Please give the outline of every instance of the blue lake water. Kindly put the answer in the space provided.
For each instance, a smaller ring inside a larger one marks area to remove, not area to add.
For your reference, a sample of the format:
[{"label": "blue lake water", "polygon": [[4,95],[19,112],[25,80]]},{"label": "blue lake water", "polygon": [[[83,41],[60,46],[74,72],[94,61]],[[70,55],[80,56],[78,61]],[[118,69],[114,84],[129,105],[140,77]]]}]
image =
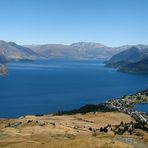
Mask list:
[{"label": "blue lake water", "polygon": [[148,113],[148,104],[138,104],[134,106],[134,108],[135,110],[144,112]]},{"label": "blue lake water", "polygon": [[15,62],[7,64],[8,68],[8,76],[0,77],[0,117],[17,117],[28,114],[42,114],[51,112],[55,112],[59,110],[67,110],[77,108],[83,105],[93,103],[93,104],[103,102],[108,99],[121,96],[127,94],[132,94],[138,91],[143,90],[148,88],[148,75],[141,75],[129,74],[118,72],[116,70],[104,67],[101,61],[69,61],[51,60],[49,61],[22,62]]}]

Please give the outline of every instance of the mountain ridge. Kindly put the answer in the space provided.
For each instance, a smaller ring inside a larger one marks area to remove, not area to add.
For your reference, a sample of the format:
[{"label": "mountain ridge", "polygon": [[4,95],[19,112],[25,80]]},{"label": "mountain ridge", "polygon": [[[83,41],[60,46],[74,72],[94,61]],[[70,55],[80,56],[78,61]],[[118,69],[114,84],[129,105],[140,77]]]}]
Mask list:
[{"label": "mountain ridge", "polygon": [[143,47],[148,47],[148,45],[140,45],[142,44],[134,45],[127,45],[116,47],[109,47],[104,45],[100,43],[92,42],[81,42],[73,43],[69,45],[59,44],[43,44],[23,45],[19,45],[13,42],[8,42],[1,40],[0,41],[0,62],[3,62],[15,60],[26,60],[45,59],[83,59],[81,60],[87,59],[92,60],[96,59],[107,60],[111,58],[113,56],[134,47],[139,48],[137,49],[142,50]]},{"label": "mountain ridge", "polygon": [[146,73],[147,75],[148,71],[148,46],[146,45],[136,45],[138,46],[133,46],[130,48],[115,55],[110,59],[107,61],[106,62],[106,66],[110,67],[115,68],[119,71],[133,73]]},{"label": "mountain ridge", "polygon": [[0,61],[2,62],[16,60],[32,60],[40,57],[39,56],[39,55],[30,49],[29,48],[18,45],[16,43],[12,42],[8,42],[1,40],[0,41]]},{"label": "mountain ridge", "polygon": [[109,59],[110,57],[118,52],[119,52],[119,50],[111,47],[106,46],[102,44],[94,42],[76,42],[78,43],[73,43],[69,45],[59,44],[53,44],[35,45],[23,45],[42,55],[47,57],[48,59],[49,57],[52,58],[56,57],[58,58],[65,57],[71,59],[71,58],[76,59]]}]

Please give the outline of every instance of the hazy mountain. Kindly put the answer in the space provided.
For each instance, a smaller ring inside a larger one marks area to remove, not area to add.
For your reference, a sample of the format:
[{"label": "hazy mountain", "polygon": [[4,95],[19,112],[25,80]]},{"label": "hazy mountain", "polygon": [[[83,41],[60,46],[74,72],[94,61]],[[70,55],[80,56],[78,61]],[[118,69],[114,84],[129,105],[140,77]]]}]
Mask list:
[{"label": "hazy mountain", "polygon": [[117,50],[113,48],[109,47],[106,46],[99,43],[91,42],[77,42],[79,43],[74,43],[69,46],[76,50],[80,57],[84,57],[92,59],[107,59],[111,57],[113,55],[117,53]]},{"label": "hazy mountain", "polygon": [[0,63],[2,63],[8,61],[8,60],[3,54],[2,55],[0,51]]},{"label": "hazy mountain", "polygon": [[116,68],[120,71],[130,72],[141,73],[139,72],[143,73],[147,73],[148,71],[148,46],[146,45],[135,45],[137,46],[133,46],[126,50],[119,53],[115,55],[109,60],[106,63],[107,66]]},{"label": "hazy mountain", "polygon": [[38,53],[43,56],[44,56],[48,58],[56,58],[73,59],[107,59],[109,58],[113,55],[119,52],[119,50],[117,49],[105,46],[99,43],[89,42],[77,42],[79,43],[74,43],[70,45],[56,44],[37,45],[29,45],[25,47],[27,47]]},{"label": "hazy mountain", "polygon": [[30,49],[29,48],[18,45],[16,43],[12,42],[8,42],[1,40],[0,41],[0,60],[1,62],[5,61],[16,60],[30,60],[35,59],[39,57],[37,53],[36,53]]},{"label": "hazy mountain", "polygon": [[137,45],[135,46],[127,45],[119,47],[114,47],[116,48],[106,46],[99,43],[91,42],[82,42],[74,43],[70,45],[58,44],[52,44],[36,45],[32,45],[20,46],[13,42],[8,42],[0,40],[0,62],[14,60],[32,60],[41,58],[54,59],[60,58],[61,59],[102,59],[106,60],[110,58],[111,58],[108,62],[108,64],[116,63],[121,61],[130,62],[137,62],[144,58],[148,53],[148,46],[146,45]]},{"label": "hazy mountain", "polygon": [[118,71],[126,72],[131,73],[143,73],[148,74],[148,57],[145,57],[145,58],[141,60],[138,62],[133,63],[131,62],[123,62],[125,61],[117,62],[115,65],[116,68],[117,66]]},{"label": "hazy mountain", "polygon": [[132,66],[131,70],[137,72],[135,71],[139,72],[148,73],[148,56],[146,57],[140,61],[131,65]]},{"label": "hazy mountain", "polygon": [[114,63],[122,61],[129,62],[137,62],[141,60],[147,56],[148,54],[148,46],[146,45],[136,45],[138,46],[133,46],[126,50],[119,53],[115,55],[108,61],[106,62],[110,63]]},{"label": "hazy mountain", "polygon": [[48,58],[52,59],[57,58],[65,58],[63,59],[71,58],[75,58],[75,55],[77,55],[76,51],[73,50],[70,46],[61,44],[47,44],[43,45],[31,45],[25,46],[31,49],[35,52],[36,52],[42,56]]},{"label": "hazy mountain", "polygon": [[108,59],[113,55],[119,52],[121,50],[120,49],[108,47],[103,45],[99,43],[89,42],[82,42],[74,43],[70,45],[56,44],[34,45],[20,46],[13,42],[8,42],[0,40],[0,62],[14,60],[30,60],[37,59],[42,57],[50,59],[54,59],[58,58],[63,59]]},{"label": "hazy mountain", "polygon": [[70,46],[74,48],[82,50],[95,49],[107,47],[102,44],[93,42],[79,42],[77,43],[72,43]]},{"label": "hazy mountain", "polygon": [[134,46],[135,45],[122,45],[124,46],[115,47],[113,48],[120,51],[124,51]]}]

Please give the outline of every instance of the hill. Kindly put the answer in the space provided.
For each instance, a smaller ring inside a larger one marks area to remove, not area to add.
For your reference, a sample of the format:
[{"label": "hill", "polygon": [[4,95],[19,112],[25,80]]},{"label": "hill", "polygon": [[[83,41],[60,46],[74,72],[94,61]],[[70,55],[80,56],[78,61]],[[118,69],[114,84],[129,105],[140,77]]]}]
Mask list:
[{"label": "hill", "polygon": [[2,62],[14,60],[32,60],[40,57],[39,56],[39,55],[30,49],[29,48],[18,45],[16,43],[12,42],[8,42],[1,40],[0,41],[0,62]]},{"label": "hill", "polygon": [[133,46],[128,49],[117,54],[113,56],[110,60],[106,61],[106,66],[116,68],[120,71],[128,72],[133,73],[148,73],[148,67],[147,69],[148,63],[148,46],[146,45],[136,45],[138,46]]},{"label": "hill", "polygon": [[[9,148],[9,147],[14,148],[19,148],[19,147],[23,148],[28,147],[35,148],[39,147],[46,148],[50,147],[51,148],[76,148],[74,147],[83,148],[81,147],[94,148],[96,147],[101,148],[136,148],[134,147],[143,148],[147,147],[148,134],[145,132],[137,129],[133,135],[128,134],[122,135],[116,135],[110,130],[116,126],[120,126],[121,120],[123,123],[134,122],[132,118],[128,115],[122,113],[116,112],[104,112],[106,113],[99,112],[96,113],[79,114],[56,116],[52,115],[34,116],[29,116],[21,117],[17,119],[0,119],[0,147]],[[99,129],[108,125],[109,123],[112,127],[108,127],[108,132],[100,132]]]},{"label": "hill", "polygon": [[26,45],[22,46],[17,44],[13,42],[8,42],[1,40],[0,41],[0,60],[1,64],[3,62],[15,60],[25,60],[46,59],[79,59],[77,60],[84,59],[82,60],[87,59],[92,60],[97,59],[106,60],[111,59],[106,63],[112,64],[112,65],[119,62],[137,62],[142,59],[147,55],[148,55],[148,46],[146,45],[135,45],[137,46],[128,45],[117,47],[109,47],[99,43],[91,42],[82,42],[74,43],[70,45],[58,44],[53,44],[33,45]]},{"label": "hill", "polygon": [[70,45],[58,44],[54,44],[36,45],[29,45],[25,46],[31,49],[41,55],[48,58],[54,58],[71,59],[107,59],[111,57],[113,55],[119,52],[119,49],[115,49],[111,47],[108,47],[99,43],[91,42],[77,42],[79,43],[74,43]]},{"label": "hill", "polygon": [[148,74],[148,56],[138,62],[133,63],[129,63],[131,62],[124,64],[126,65],[121,66],[119,70],[121,71],[133,73],[139,73]]}]

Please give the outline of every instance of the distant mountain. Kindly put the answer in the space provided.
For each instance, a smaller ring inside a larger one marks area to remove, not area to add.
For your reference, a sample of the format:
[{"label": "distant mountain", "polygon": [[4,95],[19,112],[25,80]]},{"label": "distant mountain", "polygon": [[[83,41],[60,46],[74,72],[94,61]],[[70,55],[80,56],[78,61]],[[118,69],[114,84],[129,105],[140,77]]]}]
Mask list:
[{"label": "distant mountain", "polygon": [[137,62],[139,61],[148,55],[148,46],[144,45],[143,46],[141,45],[136,45],[138,46],[133,46],[128,49],[117,54],[112,57],[108,62],[110,63],[114,63],[122,61]]},{"label": "distant mountain", "polygon": [[0,41],[0,62],[2,62],[14,60],[32,60],[40,57],[39,56],[39,55],[30,49],[29,48],[18,45],[16,43],[12,42],[8,42],[1,40]]},{"label": "distant mountain", "polygon": [[90,60],[99,59],[106,60],[111,59],[106,63],[115,67],[115,65],[121,65],[121,63],[125,65],[125,63],[130,62],[137,62],[145,58],[145,57],[148,53],[148,46],[146,45],[135,45],[137,46],[127,45],[119,47],[110,47],[103,45],[99,43],[91,42],[82,42],[74,43],[70,45],[58,44],[54,44],[34,45],[26,45],[22,46],[17,44],[13,42],[8,42],[1,40],[0,41],[0,62],[2,62],[14,60],[29,60],[42,59],[40,58],[47,59],[92,59]]},{"label": "distant mountain", "polygon": [[125,51],[125,50],[129,49],[135,45],[122,45],[124,46],[114,47],[114,49],[115,49],[121,52],[121,51]]},{"label": "distant mountain", "polygon": [[119,49],[117,49],[105,46],[99,43],[89,42],[77,42],[79,43],[74,43],[70,45],[57,44],[53,44],[37,45],[31,45],[25,46],[31,49],[41,55],[48,58],[53,58],[76,59],[108,59],[113,55],[119,52]]},{"label": "distant mountain", "polygon": [[148,46],[146,45],[135,45],[137,46],[133,46],[128,49],[117,54],[112,57],[111,59],[106,62],[106,66],[116,68],[120,71],[128,72],[139,73],[148,73]]},{"label": "distant mountain", "polygon": [[93,42],[79,42],[77,43],[72,43],[70,46],[77,49],[82,50],[95,49],[103,48],[107,47],[102,44]]},{"label": "distant mountain", "polygon": [[133,65],[134,71],[137,71],[141,72],[145,73],[143,72],[148,73],[148,56],[146,57],[142,60],[138,62]]},{"label": "distant mountain", "polygon": [[118,50],[115,49],[111,47],[108,47],[99,43],[91,42],[77,42],[79,43],[74,43],[69,46],[71,47],[79,53],[79,56],[88,58],[92,59],[90,58],[95,59],[108,59],[113,55],[119,52],[118,51]]},{"label": "distant mountain", "polygon": [[122,67],[121,66],[119,70],[121,71],[133,73],[143,73],[148,74],[148,56],[138,62],[132,63],[128,63],[124,65]]},{"label": "distant mountain", "polygon": [[29,48],[31,49],[35,52],[39,54],[44,57],[51,59],[62,58],[62,59],[75,58],[76,53],[77,55],[76,51],[73,50],[70,46],[61,44],[46,44],[42,45],[30,45],[24,46]]}]

